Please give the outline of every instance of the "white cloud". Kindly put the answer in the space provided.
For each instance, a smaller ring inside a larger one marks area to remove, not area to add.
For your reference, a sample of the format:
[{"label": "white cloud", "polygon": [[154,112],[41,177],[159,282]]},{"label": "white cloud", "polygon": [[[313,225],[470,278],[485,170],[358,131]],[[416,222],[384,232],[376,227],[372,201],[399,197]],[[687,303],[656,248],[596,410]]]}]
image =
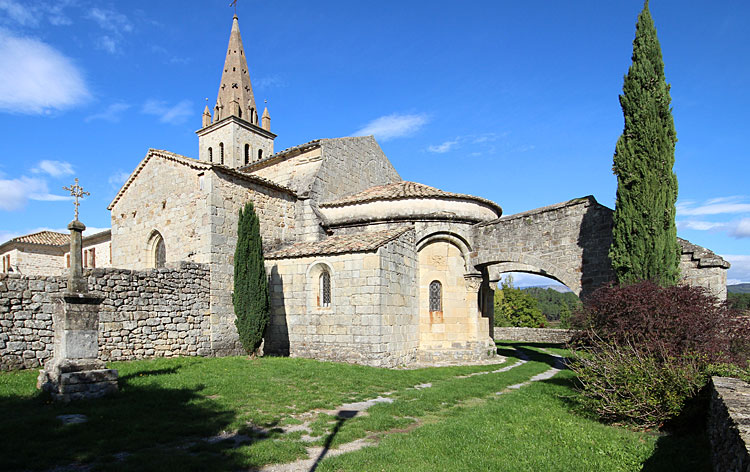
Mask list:
[{"label": "white cloud", "polygon": [[96,47],[111,54],[115,54],[119,50],[119,46],[125,33],[130,33],[133,29],[133,25],[127,16],[114,10],[95,7],[90,9],[86,15],[87,18],[97,23],[102,30],[109,32],[97,38]]},{"label": "white cloud", "polygon": [[17,179],[0,179],[0,209],[8,211],[12,211],[19,210],[24,208],[28,200],[50,201],[67,200],[71,198],[65,196],[50,194],[45,180],[23,176]]},{"label": "white cloud", "polygon": [[105,51],[111,54],[117,53],[117,41],[114,39],[106,35],[105,35],[98,38],[98,40],[96,44],[97,48]]},{"label": "white cloud", "polygon": [[94,21],[103,29],[114,32],[129,32],[133,30],[133,26],[128,17],[114,10],[95,7],[90,10],[87,15],[88,18]]},{"label": "white cloud", "polygon": [[104,111],[89,116],[85,118],[84,122],[89,122],[97,120],[101,120],[109,122],[119,122],[121,118],[122,113],[126,111],[131,108],[131,104],[121,103],[113,103],[107,107]]},{"label": "white cloud", "polygon": [[50,46],[36,39],[15,36],[8,32],[0,29],[0,110],[20,113],[39,114],[71,107],[79,104],[90,96],[82,75],[69,58]]},{"label": "white cloud", "polygon": [[686,229],[702,231],[707,231],[714,230],[718,231],[727,229],[729,223],[723,222],[715,222],[696,220],[680,220],[676,222],[676,224],[678,229],[681,230]]},{"label": "white cloud", "polygon": [[9,19],[23,26],[35,26],[38,22],[37,17],[28,5],[24,6],[17,2],[12,0],[0,0],[0,11],[4,11]]},{"label": "white cloud", "polygon": [[750,237],[750,218],[743,218],[738,221],[734,227],[729,231],[730,236],[737,238],[746,238]]},{"label": "white cloud", "polygon": [[120,189],[130,176],[132,174],[119,170],[113,174],[108,178],[108,182],[110,186],[116,189]]},{"label": "white cloud", "polygon": [[194,110],[192,108],[192,103],[188,100],[183,100],[174,105],[169,106],[166,102],[157,100],[149,100],[142,106],[142,113],[158,116],[160,122],[172,124],[181,124],[189,117],[194,114]]},{"label": "white cloud", "polygon": [[696,206],[696,202],[690,201],[680,202],[676,205],[677,213],[681,215],[698,216],[724,214],[733,214],[750,212],[750,203],[744,203],[745,197],[739,196],[733,196],[731,197],[723,197],[711,199],[702,204]]},{"label": "white cloud", "polygon": [[458,139],[450,141],[446,141],[441,144],[437,145],[432,145],[428,147],[428,152],[439,153],[445,153],[449,151],[459,143]]},{"label": "white cloud", "polygon": [[259,90],[264,90],[272,88],[280,88],[286,86],[286,82],[277,75],[271,76],[261,77],[252,81]]},{"label": "white cloud", "polygon": [[729,284],[744,283],[750,282],[750,255],[738,255],[726,254],[720,256],[730,262],[731,266],[727,275],[727,282]]},{"label": "white cloud", "polygon": [[399,114],[393,114],[380,117],[370,122],[351,135],[358,136],[374,135],[379,140],[386,141],[395,138],[408,136],[416,132],[429,121],[425,114],[409,114],[405,115]]},{"label": "white cloud", "polygon": [[74,173],[72,165],[68,162],[51,160],[43,160],[36,167],[32,169],[32,172],[37,173],[46,173],[53,177],[60,177],[66,175],[70,175]]}]

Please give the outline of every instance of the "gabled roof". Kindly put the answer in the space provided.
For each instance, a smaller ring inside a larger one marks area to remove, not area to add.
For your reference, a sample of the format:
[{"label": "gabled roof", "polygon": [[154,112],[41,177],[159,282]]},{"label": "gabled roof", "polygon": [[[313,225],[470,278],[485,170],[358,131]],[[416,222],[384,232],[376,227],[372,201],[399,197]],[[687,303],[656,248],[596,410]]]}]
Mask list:
[{"label": "gabled roof", "polygon": [[352,234],[331,236],[321,241],[307,242],[298,243],[272,252],[264,255],[265,259],[274,259],[293,258],[320,255],[331,255],[349,253],[372,252],[389,242],[399,237],[412,229],[411,227],[401,228]]},{"label": "gabled roof", "polygon": [[70,242],[70,235],[68,234],[45,230],[27,235],[17,237],[10,240],[9,242],[15,242],[32,244],[43,245],[56,246]]},{"label": "gabled roof", "polygon": [[214,170],[238,177],[244,180],[249,181],[270,188],[282,191],[296,196],[293,190],[264,178],[238,171],[217,163],[208,163],[167,151],[154,149],[149,149],[146,155],[130,176],[106,209],[111,210],[135,180],[150,159],[154,157],[165,159],[182,164],[193,169]]},{"label": "gabled roof", "polygon": [[334,201],[324,202],[319,205],[321,207],[337,207],[375,201],[411,199],[417,198],[426,199],[432,198],[441,199],[461,199],[470,200],[483,203],[494,208],[502,213],[501,207],[492,201],[483,198],[470,195],[447,192],[419,183],[408,181],[401,181],[395,183],[373,187],[353,195]]}]

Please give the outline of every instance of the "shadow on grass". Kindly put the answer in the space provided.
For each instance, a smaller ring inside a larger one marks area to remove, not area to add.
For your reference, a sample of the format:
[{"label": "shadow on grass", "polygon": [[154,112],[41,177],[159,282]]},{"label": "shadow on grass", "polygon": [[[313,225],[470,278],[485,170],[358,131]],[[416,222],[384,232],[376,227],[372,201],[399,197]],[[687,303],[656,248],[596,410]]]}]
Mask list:
[{"label": "shadow on grass", "polygon": [[[653,454],[644,462],[642,471],[649,472],[688,471],[694,472],[711,471],[710,445],[705,430],[705,409],[703,404],[692,405],[695,403],[705,403],[704,399],[699,398],[689,402],[680,417],[673,421],[669,431],[664,433],[654,433],[659,435]],[[573,414],[595,421],[599,421],[598,416],[581,402],[579,394],[576,392],[577,380],[575,376],[561,377],[556,376],[549,379],[541,380],[542,383],[563,387],[570,393],[566,395],[557,395],[556,399],[564,404]]]},{"label": "shadow on grass", "polygon": [[159,375],[176,374],[180,369],[179,365],[174,367],[148,370],[143,370],[135,372],[119,377],[120,382],[129,380],[134,378],[141,377],[146,377]]},{"label": "shadow on grass", "polygon": [[327,437],[323,446],[323,449],[308,472],[312,472],[316,471],[319,464],[325,457],[329,451],[335,437],[344,423],[347,420],[355,417],[359,412],[355,410],[340,410],[337,414],[337,421],[335,426],[331,433]]},{"label": "shadow on grass", "polygon": [[[45,470],[60,466],[90,465],[93,470],[157,470],[161,472],[195,470],[233,470],[239,468],[252,468],[254,464],[236,463],[230,451],[237,445],[229,442],[219,442],[207,450],[195,451],[190,445],[204,443],[203,439],[218,435],[235,419],[235,412],[226,409],[200,394],[202,387],[172,389],[151,385],[133,385],[127,377],[120,380],[120,392],[111,396],[95,400],[61,404],[52,402],[49,396],[40,393],[30,397],[0,397],[0,454],[3,470]],[[56,417],[71,414],[84,414],[88,421],[78,424],[64,424]]]}]

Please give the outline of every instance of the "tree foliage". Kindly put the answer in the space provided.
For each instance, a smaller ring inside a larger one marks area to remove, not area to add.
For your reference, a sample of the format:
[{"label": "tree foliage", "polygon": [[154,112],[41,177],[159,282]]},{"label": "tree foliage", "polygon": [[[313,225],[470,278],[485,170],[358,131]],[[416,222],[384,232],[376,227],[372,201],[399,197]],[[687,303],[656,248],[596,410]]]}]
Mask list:
[{"label": "tree foliage", "polygon": [[545,326],[545,319],[542,313],[537,306],[537,302],[532,296],[521,290],[513,287],[512,282],[512,278],[508,277],[495,292],[494,301],[494,318],[496,326],[531,327],[536,328]]},{"label": "tree foliage", "polygon": [[666,82],[661,50],[647,0],[638,18],[633,46],[632,63],[625,78],[620,101],[624,117],[624,129],[616,145],[613,170],[618,180],[612,244],[609,254],[618,282],[630,283],[642,280],[653,280],[662,285],[675,285],[679,278],[680,249],[676,238],[675,207],[678,189],[677,180],[673,171],[676,134],[670,104],[670,87]]},{"label": "tree foliage", "polygon": [[240,342],[247,353],[255,353],[262,341],[263,334],[270,317],[268,283],[264,265],[262,243],[260,232],[259,220],[254,210],[252,202],[248,202],[239,212],[237,246],[235,251],[234,266],[234,286],[233,301],[236,318],[235,322],[239,335]]},{"label": "tree foliage", "polygon": [[565,328],[569,327],[569,320],[573,312],[579,309],[580,305],[580,299],[572,292],[559,292],[551,288],[533,287],[529,287],[522,290],[536,299],[538,307],[548,322],[559,323],[560,327]]}]

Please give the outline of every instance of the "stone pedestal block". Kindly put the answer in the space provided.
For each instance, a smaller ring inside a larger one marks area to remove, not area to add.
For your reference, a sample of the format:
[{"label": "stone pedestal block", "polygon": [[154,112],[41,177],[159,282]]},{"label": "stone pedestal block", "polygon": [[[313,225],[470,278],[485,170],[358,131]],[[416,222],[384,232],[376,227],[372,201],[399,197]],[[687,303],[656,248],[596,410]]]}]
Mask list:
[{"label": "stone pedestal block", "polygon": [[37,383],[37,388],[50,392],[54,399],[68,401],[82,399],[97,398],[117,391],[118,371],[106,368],[105,363],[98,359],[98,340],[99,306],[103,299],[83,293],[67,293],[58,303],[59,308],[54,316],[55,334],[55,347],[53,357],[40,372]]}]

